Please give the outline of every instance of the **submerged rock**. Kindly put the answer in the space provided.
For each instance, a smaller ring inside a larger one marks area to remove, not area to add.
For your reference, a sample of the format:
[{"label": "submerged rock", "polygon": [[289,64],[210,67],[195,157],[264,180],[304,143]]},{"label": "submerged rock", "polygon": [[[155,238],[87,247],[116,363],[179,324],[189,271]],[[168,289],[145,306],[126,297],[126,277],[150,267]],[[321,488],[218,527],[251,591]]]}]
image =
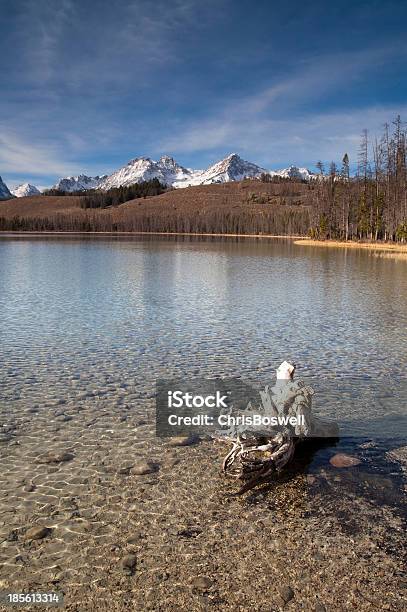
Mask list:
[{"label": "submerged rock", "polygon": [[177,436],[173,437],[169,440],[168,445],[172,447],[181,446],[187,446],[195,444],[199,441],[199,436],[189,435],[187,436]]},{"label": "submerged rock", "polygon": [[386,453],[386,457],[390,460],[396,462],[400,464],[403,471],[407,471],[407,446],[403,446],[392,450]]},{"label": "submerged rock", "polygon": [[49,452],[37,458],[37,463],[46,464],[65,462],[72,460],[74,458],[74,454],[64,451],[59,452],[57,451],[49,451]]},{"label": "submerged rock", "polygon": [[47,527],[41,526],[35,526],[29,529],[28,529],[25,535],[25,539],[28,540],[37,540],[42,539],[49,535],[51,533],[51,529]]},{"label": "submerged rock", "polygon": [[193,578],[191,582],[191,586],[196,589],[202,591],[206,591],[211,588],[212,584],[212,582],[208,577],[204,576],[198,576],[194,578]]},{"label": "submerged rock", "polygon": [[122,558],[120,562],[120,566],[122,570],[125,574],[130,575],[134,573],[136,567],[137,561],[136,555],[132,554],[129,554]]},{"label": "submerged rock", "polygon": [[137,544],[142,538],[143,537],[141,533],[135,533],[133,534],[127,538],[127,543],[130,544]]},{"label": "submerged rock", "polygon": [[372,441],[367,441],[359,445],[360,448],[365,449],[375,448],[377,445],[374,441],[370,440]]},{"label": "submerged rock", "polygon": [[73,417],[69,415],[62,414],[55,417],[55,419],[59,422],[66,422],[71,421]]},{"label": "submerged rock", "polygon": [[284,604],[288,603],[291,599],[293,599],[295,594],[293,589],[288,585],[284,585],[280,587],[279,586],[278,591],[280,596],[284,603]]},{"label": "submerged rock", "polygon": [[343,453],[339,453],[330,458],[330,464],[337,468],[342,468],[355,466],[360,464],[361,460],[356,457]]},{"label": "submerged rock", "polygon": [[360,481],[377,493],[381,491],[381,492],[385,492],[388,494],[392,491],[394,487],[393,482],[390,478],[387,478],[381,474],[376,474],[361,472],[360,471],[359,476]]},{"label": "submerged rock", "polygon": [[131,470],[133,466],[131,465],[127,465],[129,466],[123,466],[120,468],[119,468],[117,473],[120,475],[129,475],[130,471]]},{"label": "submerged rock", "polygon": [[157,471],[158,471],[159,467],[156,463],[149,461],[143,461],[141,462],[136,464],[132,467],[131,472],[132,474],[139,475],[144,475],[153,473]]},{"label": "submerged rock", "polygon": [[171,457],[165,461],[165,466],[169,468],[170,468],[174,467],[180,463],[180,459],[175,457],[176,458]]}]

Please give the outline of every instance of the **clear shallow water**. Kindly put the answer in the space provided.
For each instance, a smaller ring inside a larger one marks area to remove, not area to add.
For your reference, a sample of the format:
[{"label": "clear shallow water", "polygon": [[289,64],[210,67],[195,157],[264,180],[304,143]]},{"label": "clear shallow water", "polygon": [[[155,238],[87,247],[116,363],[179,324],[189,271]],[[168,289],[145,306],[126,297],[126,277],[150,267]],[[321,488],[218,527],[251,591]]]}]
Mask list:
[{"label": "clear shallow water", "polygon": [[[404,610],[401,576],[405,530],[405,456],[404,397],[406,265],[402,262],[379,260],[369,254],[297,247],[289,242],[214,241],[155,239],[14,237],[0,239],[0,378],[0,578],[4,587],[16,592],[64,592],[69,609],[94,610],[107,600],[112,610],[203,609],[225,610],[280,609],[277,586],[286,583],[295,590],[295,609],[315,610],[317,600],[328,609],[377,609]],[[317,408],[341,421],[343,434],[339,440],[298,444],[294,459],[282,474],[241,497],[235,497],[240,485],[222,476],[220,466],[227,449],[223,443],[204,439],[197,445],[176,447],[155,435],[154,412],[155,379],[162,376],[240,376],[259,386],[273,379],[273,369],[287,356],[297,361],[299,374],[317,389]],[[331,464],[332,456],[340,452],[354,455],[360,464],[340,470]],[[123,573],[122,561],[128,553],[137,556],[136,572],[131,577]],[[202,598],[193,581],[202,574],[210,577],[209,592]],[[46,538],[34,541],[27,536],[32,526],[48,528]],[[157,469],[144,475],[137,469],[150,460]]]},{"label": "clear shallow water", "polygon": [[405,370],[407,353],[407,262],[381,258],[364,251],[299,247],[289,241],[221,240],[179,240],[168,238],[42,238],[14,237],[0,239],[0,282],[1,396],[7,407],[81,400],[96,394],[121,404],[126,402],[126,387],[133,390],[132,400],[152,397],[157,377],[240,376],[261,386],[273,379],[274,369],[286,357],[295,360],[298,374],[316,388],[316,409],[339,420],[344,434],[406,436],[407,387]]}]

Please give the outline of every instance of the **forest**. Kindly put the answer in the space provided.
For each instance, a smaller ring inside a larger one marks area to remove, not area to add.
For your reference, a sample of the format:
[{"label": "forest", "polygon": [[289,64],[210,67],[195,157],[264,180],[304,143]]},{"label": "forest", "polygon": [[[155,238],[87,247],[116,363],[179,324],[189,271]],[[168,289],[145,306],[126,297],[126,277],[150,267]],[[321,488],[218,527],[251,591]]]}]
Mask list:
[{"label": "forest", "polygon": [[105,208],[111,206],[117,206],[125,202],[130,200],[158,195],[166,191],[166,186],[160,182],[157,178],[151,180],[133,184],[129,186],[123,186],[116,188],[112,188],[106,191],[96,190],[88,191],[81,201],[81,208]]},{"label": "forest", "polygon": [[96,189],[92,189],[75,192],[70,192],[54,188],[44,190],[42,194],[46,196],[69,196],[73,194],[82,196],[81,208],[105,208],[111,206],[117,206],[127,201],[140,198],[145,198],[151,196],[158,195],[166,191],[167,187],[156,178],[154,179],[137,183],[127,186],[122,186],[104,191]]},{"label": "forest", "polygon": [[351,176],[349,156],[345,153],[340,168],[333,161],[326,172],[323,162],[318,162],[319,178],[315,183],[311,200],[311,224],[309,231],[311,237],[323,239],[358,240],[362,239],[392,241],[407,241],[407,168],[406,164],[407,148],[407,134],[405,126],[398,115],[391,125],[385,124],[382,136],[371,141],[367,130],[363,131],[360,145],[355,176]]},{"label": "forest", "polygon": [[245,210],[231,210],[224,208],[217,210],[201,211],[192,209],[178,212],[172,208],[162,210],[156,215],[146,210],[140,211],[125,210],[116,215],[112,209],[106,209],[102,211],[88,210],[83,214],[70,212],[42,216],[27,217],[15,216],[11,218],[0,217],[0,231],[109,232],[139,232],[217,234],[243,234],[257,235],[268,234],[301,236],[305,227],[309,227],[309,214],[307,209],[292,209],[281,207],[271,207],[263,212],[253,208]]}]

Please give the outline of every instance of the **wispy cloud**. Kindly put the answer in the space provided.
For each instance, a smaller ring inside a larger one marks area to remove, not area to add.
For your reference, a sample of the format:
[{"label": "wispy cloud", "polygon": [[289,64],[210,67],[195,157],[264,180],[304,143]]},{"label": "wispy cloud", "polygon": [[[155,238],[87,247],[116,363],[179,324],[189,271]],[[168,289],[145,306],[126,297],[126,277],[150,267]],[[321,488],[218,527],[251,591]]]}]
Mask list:
[{"label": "wispy cloud", "polygon": [[157,0],[154,4],[149,0],[124,0],[117,2],[102,0],[97,4],[80,0],[22,0],[16,21],[17,53],[21,75],[32,83],[46,85],[49,90],[85,89],[92,87],[93,91],[105,89],[108,85],[130,89],[134,88],[136,78],[138,87],[154,78],[154,71],[159,67],[169,66],[182,57],[182,41],[178,34],[184,28],[197,28],[196,17],[203,13],[208,16],[212,5],[216,4],[215,0],[207,0],[203,12],[199,0]]},{"label": "wispy cloud", "polygon": [[24,140],[18,135],[10,131],[0,130],[0,165],[2,172],[27,174],[40,177],[54,174],[57,175],[63,175],[74,173],[79,170],[78,164],[67,161],[64,157],[63,153],[55,143],[50,142],[34,143]]},{"label": "wispy cloud", "polygon": [[276,110],[282,106],[285,112],[295,105],[296,108],[311,100],[320,101],[321,97],[333,91],[339,96],[343,87],[360,86],[365,76],[390,62],[395,57],[407,59],[407,44],[403,41],[397,42],[383,47],[366,48],[356,52],[346,51],[334,54],[310,56],[299,63],[296,72],[259,92],[240,101],[239,106],[249,112],[258,112]]},{"label": "wispy cloud", "polygon": [[51,0],[25,0],[21,3],[21,7],[16,22],[16,37],[20,39],[21,43],[22,64],[30,75],[33,80],[43,84],[55,76],[58,66],[58,59],[60,44],[64,34],[75,21],[75,6],[73,0],[59,0],[55,2]]},{"label": "wispy cloud", "polygon": [[[153,9],[151,2],[143,0],[130,1],[126,9],[126,20],[120,38],[120,47],[130,54],[137,61],[145,62],[149,66],[155,63],[160,64],[167,64],[178,59],[177,33],[184,27],[193,28],[196,23],[197,14],[201,3],[196,0],[175,0],[168,2],[161,0],[155,1]],[[209,9],[209,5],[214,4],[213,0],[208,0],[206,8]]]},{"label": "wispy cloud", "polygon": [[[350,107],[343,110],[321,112],[319,100],[333,92],[340,92],[342,87],[353,80],[357,82],[370,70],[396,53],[406,55],[407,48],[398,46],[381,49],[371,49],[351,54],[345,53],[333,56],[308,60],[297,73],[261,91],[225,104],[214,112],[204,115],[186,123],[178,119],[171,124],[172,133],[159,141],[157,149],[182,153],[218,150],[237,150],[242,153],[259,155],[261,163],[276,164],[291,162],[314,163],[319,159],[336,159],[346,151],[355,155],[362,129],[366,128],[375,132],[379,131],[383,123],[391,120],[395,114],[407,112],[407,104],[401,106],[371,105],[363,107]],[[314,111],[312,104],[316,102]]]},{"label": "wispy cloud", "polygon": [[[405,113],[406,104],[396,105],[405,90],[405,62],[407,58],[407,42],[401,37],[404,11],[371,6],[375,19],[366,19],[364,11],[353,9],[350,0],[347,12],[335,5],[327,11],[308,11],[304,22],[304,6],[300,3],[262,3],[247,10],[245,3],[228,0],[97,0],[16,0],[3,0],[5,25],[0,40],[2,87],[0,98],[0,173],[11,181],[38,176],[41,182],[53,181],[59,176],[81,172],[96,174],[111,171],[126,160],[139,155],[176,154],[184,165],[203,166],[233,149],[264,166],[276,167],[290,163],[312,164],[318,159],[338,159],[345,150],[354,157],[361,129],[377,130],[396,113]],[[377,27],[387,17],[387,29]]]},{"label": "wispy cloud", "polygon": [[157,152],[164,151],[185,155],[199,151],[209,153],[214,151],[213,159],[219,155],[218,151],[225,153],[235,151],[269,168],[274,168],[289,164],[296,164],[314,166],[319,159],[326,161],[339,161],[346,151],[355,162],[361,137],[361,130],[367,128],[372,137],[381,133],[384,123],[389,122],[398,114],[407,117],[407,105],[394,107],[369,107],[349,110],[344,112],[319,113],[295,116],[290,119],[267,119],[254,116],[244,117],[224,117],[205,120],[187,128],[186,131],[162,140],[157,147]]}]

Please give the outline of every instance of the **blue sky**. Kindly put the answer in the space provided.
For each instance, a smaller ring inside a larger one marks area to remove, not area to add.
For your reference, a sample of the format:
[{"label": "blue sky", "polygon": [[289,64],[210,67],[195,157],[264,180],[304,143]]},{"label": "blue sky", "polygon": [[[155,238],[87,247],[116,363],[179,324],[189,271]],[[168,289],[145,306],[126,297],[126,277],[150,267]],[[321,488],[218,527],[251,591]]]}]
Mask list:
[{"label": "blue sky", "polygon": [[0,0],[0,174],[10,187],[25,180],[43,187],[68,174],[107,174],[136,156],[171,154],[183,165],[202,168],[234,151],[249,160],[274,169],[293,164],[313,167],[318,159],[340,161],[345,151],[355,160],[360,132],[365,127],[374,135],[399,112],[407,120],[407,1],[385,0],[329,2],[201,0]]}]

